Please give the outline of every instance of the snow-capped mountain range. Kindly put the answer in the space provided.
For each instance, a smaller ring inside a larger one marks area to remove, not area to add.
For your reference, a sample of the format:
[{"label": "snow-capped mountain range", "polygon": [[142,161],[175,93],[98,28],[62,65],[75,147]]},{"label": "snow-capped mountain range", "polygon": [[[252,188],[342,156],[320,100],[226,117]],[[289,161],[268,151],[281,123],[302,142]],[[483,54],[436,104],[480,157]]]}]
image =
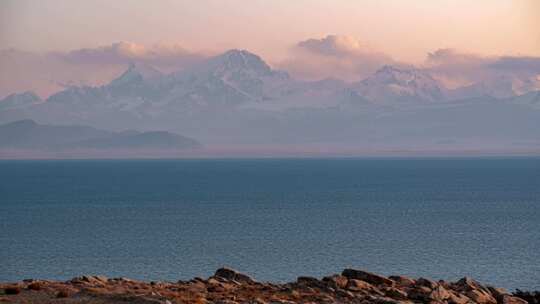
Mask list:
[{"label": "snow-capped mountain range", "polygon": [[105,86],[97,87],[71,87],[57,93],[42,101],[32,92],[13,94],[0,101],[0,109],[24,108],[45,102],[55,103],[93,105],[100,104],[104,106],[126,110],[140,109],[140,115],[150,108],[169,106],[202,107],[232,107],[254,103],[280,103],[281,108],[335,106],[345,91],[353,92],[361,99],[377,104],[396,105],[423,103],[437,103],[484,96],[503,98],[513,97],[533,91],[540,90],[540,81],[536,80],[512,78],[508,76],[498,77],[488,82],[477,83],[452,90],[446,88],[426,71],[420,69],[383,66],[371,76],[357,83],[346,83],[338,79],[327,79],[311,82],[296,80],[290,77],[287,72],[274,70],[258,56],[245,50],[230,50],[192,68],[167,75],[148,65],[140,64],[131,64],[125,72]]},{"label": "snow-capped mountain range", "polygon": [[[126,71],[106,85],[97,87],[70,87],[43,100],[31,92],[10,95],[0,101],[0,124],[21,119],[32,119],[45,123],[78,123],[113,129],[166,129],[192,135],[199,139],[220,142],[244,142],[305,141],[381,142],[389,136],[400,139],[399,132],[392,132],[391,128],[413,127],[414,138],[429,139],[432,143],[443,128],[444,139],[455,140],[452,132],[445,129],[468,124],[459,121],[443,124],[433,120],[440,112],[462,110],[466,119],[489,119],[489,112],[505,109],[526,125],[525,129],[514,126],[502,133],[522,134],[527,140],[536,138],[538,131],[528,131],[529,120],[540,118],[539,80],[504,77],[451,90],[435,79],[428,71],[411,67],[384,66],[369,77],[356,83],[348,83],[338,79],[326,79],[318,81],[304,81],[292,78],[287,72],[273,69],[257,55],[244,50],[230,50],[187,69],[166,75],[148,65],[131,64]],[[494,135],[502,126],[499,116],[483,127],[492,126]],[[412,113],[421,121],[410,121]]]},{"label": "snow-capped mountain range", "polygon": [[362,96],[373,102],[381,103],[410,102],[442,102],[448,99],[444,88],[428,73],[413,68],[409,69],[402,69],[390,66],[384,66],[366,79],[354,85],[355,90]]}]

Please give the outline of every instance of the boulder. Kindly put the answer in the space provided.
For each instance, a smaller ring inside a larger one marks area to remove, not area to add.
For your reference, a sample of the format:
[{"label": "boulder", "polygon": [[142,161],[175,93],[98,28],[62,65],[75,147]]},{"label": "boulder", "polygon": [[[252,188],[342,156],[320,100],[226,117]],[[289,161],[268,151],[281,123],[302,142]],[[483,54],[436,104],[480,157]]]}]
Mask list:
[{"label": "boulder", "polygon": [[322,288],[326,288],[326,283],[318,279],[313,277],[302,276],[297,278],[297,284],[308,287]]},{"label": "boulder", "polygon": [[311,285],[317,285],[321,284],[321,280],[320,282],[317,278],[305,276],[301,276],[297,278],[297,282],[298,284]]},{"label": "boulder", "polygon": [[453,304],[466,304],[471,303],[471,300],[467,297],[466,296],[461,294],[451,293],[450,296],[449,300],[448,298],[448,303]]},{"label": "boulder", "polygon": [[434,289],[432,291],[429,295],[429,299],[430,298],[434,300],[440,302],[444,301],[450,298],[451,296],[450,292],[445,289],[444,287],[439,285]]},{"label": "boulder", "polygon": [[495,298],[494,298],[489,294],[481,290],[471,290],[467,292],[466,291],[466,296],[473,300],[475,302],[481,304],[496,304],[497,302]]},{"label": "boulder", "polygon": [[78,277],[71,280],[72,283],[79,284],[105,284],[108,282],[108,278],[104,276],[99,275],[95,276],[89,275],[83,275],[85,276]]},{"label": "boulder", "polygon": [[347,285],[348,281],[346,277],[342,275],[335,275],[331,276],[328,276],[323,278],[322,281],[326,282],[330,287],[337,288],[345,288]]},{"label": "boulder", "polygon": [[360,280],[376,285],[387,285],[391,286],[395,283],[393,281],[383,276],[372,273],[359,270],[351,269],[345,269],[342,273],[342,275],[346,277],[348,279],[353,279]]},{"label": "boulder", "polygon": [[56,297],[59,298],[66,298],[70,296],[69,292],[66,290],[61,290],[57,292]]},{"label": "boulder", "polygon": [[345,290],[341,289],[337,289],[339,290],[335,291],[336,295],[337,295],[344,298],[354,298],[355,296],[352,292]]},{"label": "boulder", "polygon": [[499,298],[499,302],[497,303],[506,304],[525,304],[530,303],[523,299],[506,294],[504,294]]},{"label": "boulder", "polygon": [[5,288],[4,289],[4,293],[7,295],[16,295],[20,293],[21,291],[20,287],[16,286],[10,286]]},{"label": "boulder", "polygon": [[389,279],[393,280],[397,285],[401,286],[408,287],[412,286],[416,284],[416,282],[414,279],[404,276],[390,276]]},{"label": "boulder", "polygon": [[34,282],[30,283],[27,287],[27,289],[31,290],[38,291],[42,289],[42,284],[38,282]]},{"label": "boulder", "polygon": [[255,281],[250,277],[233,269],[225,267],[224,267],[217,270],[214,275],[216,277],[223,278],[229,280],[233,280],[242,283],[254,283]]},{"label": "boulder", "polygon": [[472,279],[468,277],[465,277],[453,284],[455,289],[461,291],[481,290],[488,291],[487,288],[486,288],[479,283]]},{"label": "boulder", "polygon": [[401,300],[406,300],[408,299],[408,295],[405,291],[392,287],[390,287],[383,290],[386,296],[394,299]]},{"label": "boulder", "polygon": [[513,296],[518,297],[526,301],[531,304],[540,304],[540,291],[531,292],[529,291],[523,291],[519,289],[517,289],[513,294]]},{"label": "boulder", "polygon": [[429,302],[430,298],[430,295],[432,291],[429,287],[423,286],[415,286],[414,288],[409,290],[408,295],[410,299],[416,300],[424,302]]},{"label": "boulder", "polygon": [[437,288],[438,285],[439,284],[431,280],[424,278],[420,278],[416,280],[416,285],[423,286],[427,287],[433,290],[433,289]]},{"label": "boulder", "polygon": [[362,291],[370,293],[374,293],[381,296],[385,294],[376,287],[369,283],[361,280],[351,279],[349,279],[346,288],[349,290],[357,292]]},{"label": "boulder", "polygon": [[108,278],[105,276],[101,275],[100,275],[93,276],[94,279],[98,281],[103,283],[107,283],[108,282]]}]

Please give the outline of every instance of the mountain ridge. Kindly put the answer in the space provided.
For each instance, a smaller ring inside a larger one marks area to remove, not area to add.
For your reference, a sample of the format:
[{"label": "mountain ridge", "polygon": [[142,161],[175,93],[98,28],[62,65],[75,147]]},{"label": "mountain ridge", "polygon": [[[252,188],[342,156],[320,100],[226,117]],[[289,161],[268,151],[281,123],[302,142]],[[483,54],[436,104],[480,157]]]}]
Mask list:
[{"label": "mountain ridge", "polygon": [[34,120],[26,119],[0,125],[0,148],[45,149],[52,149],[56,150],[85,148],[104,149],[127,148],[131,149],[138,148],[191,149],[202,147],[200,143],[193,139],[176,134],[164,131],[149,131],[145,132],[133,131],[118,132],[102,130],[87,126],[77,125],[54,125],[38,124]]},{"label": "mountain ridge", "polygon": [[[195,104],[211,106],[218,104],[235,106],[248,102],[261,102],[267,100],[275,100],[308,84],[312,86],[332,84],[327,78],[315,81],[302,81],[291,78],[287,72],[273,69],[259,56],[246,50],[232,49],[183,70],[167,74],[163,74],[148,64],[140,64],[130,63],[126,70],[106,85],[95,87],[70,87],[48,97],[44,102],[55,101],[66,99],[77,100],[83,95],[88,95],[103,99],[120,99],[127,97],[154,103],[182,102],[186,104]],[[397,104],[423,102],[442,102],[477,97],[484,95],[499,98],[515,97],[537,89],[534,84],[521,81],[520,91],[511,87],[521,80],[516,78],[500,77],[487,82],[480,82],[450,90],[432,76],[429,71],[411,67],[401,67],[385,65],[370,76],[358,82],[346,83],[339,79],[333,79],[336,95],[343,90],[337,82],[343,83],[346,88],[353,90],[366,99],[374,103]],[[15,97],[27,97],[31,92],[11,94],[0,102],[0,109],[7,109],[8,102]],[[30,107],[41,100],[37,98],[31,102],[21,103],[17,108]],[[501,85],[512,88],[499,88]]]},{"label": "mountain ridge", "polygon": [[[500,97],[489,96],[489,87],[471,90],[449,90],[426,70],[405,66],[385,66],[360,82],[350,83],[337,79],[325,79],[317,81],[298,80],[283,71],[273,69],[259,56],[244,50],[231,50],[170,74],[157,73],[149,66],[131,65],[116,79],[102,86],[68,87],[43,101],[34,100],[15,107],[0,108],[0,123],[23,119],[32,119],[45,123],[79,124],[114,130],[137,129],[156,129],[189,134],[208,143],[234,145],[238,144],[331,143],[339,142],[374,148],[383,146],[401,147],[419,145],[430,148],[443,142],[477,146],[487,141],[491,144],[508,145],[523,140],[535,146],[539,128],[532,128],[540,113],[540,107],[533,91],[520,96]],[[443,119],[447,113],[461,113],[450,120]],[[515,123],[510,123],[504,112],[513,114]],[[472,128],[464,131],[463,126]]]}]

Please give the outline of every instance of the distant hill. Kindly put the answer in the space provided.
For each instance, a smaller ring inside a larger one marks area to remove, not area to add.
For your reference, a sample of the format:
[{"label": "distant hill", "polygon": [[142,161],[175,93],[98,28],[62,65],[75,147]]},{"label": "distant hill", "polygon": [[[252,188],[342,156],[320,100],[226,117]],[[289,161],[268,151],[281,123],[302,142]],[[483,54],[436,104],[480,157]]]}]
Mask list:
[{"label": "distant hill", "polygon": [[163,131],[142,132],[134,131],[115,132],[102,130],[86,126],[69,125],[65,126],[39,124],[32,120],[21,120],[6,124],[0,126],[0,148],[39,149],[53,149],[57,150],[74,149],[134,149],[191,149],[201,147],[200,143],[193,139],[169,132]]}]

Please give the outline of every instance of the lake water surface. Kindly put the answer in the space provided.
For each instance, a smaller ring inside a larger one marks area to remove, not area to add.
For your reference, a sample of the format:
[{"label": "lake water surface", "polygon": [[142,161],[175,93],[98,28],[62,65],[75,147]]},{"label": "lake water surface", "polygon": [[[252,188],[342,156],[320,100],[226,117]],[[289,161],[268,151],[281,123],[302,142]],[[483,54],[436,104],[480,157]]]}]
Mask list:
[{"label": "lake water surface", "polygon": [[150,280],[176,280],[209,275],[220,266],[227,265],[245,272],[260,280],[285,281],[300,275],[320,276],[338,272],[348,266],[389,275],[394,274],[453,280],[468,275],[482,282],[509,288],[540,289],[540,158],[366,159],[119,160],[0,161],[0,282],[29,278],[66,279],[83,274],[100,274]]}]

